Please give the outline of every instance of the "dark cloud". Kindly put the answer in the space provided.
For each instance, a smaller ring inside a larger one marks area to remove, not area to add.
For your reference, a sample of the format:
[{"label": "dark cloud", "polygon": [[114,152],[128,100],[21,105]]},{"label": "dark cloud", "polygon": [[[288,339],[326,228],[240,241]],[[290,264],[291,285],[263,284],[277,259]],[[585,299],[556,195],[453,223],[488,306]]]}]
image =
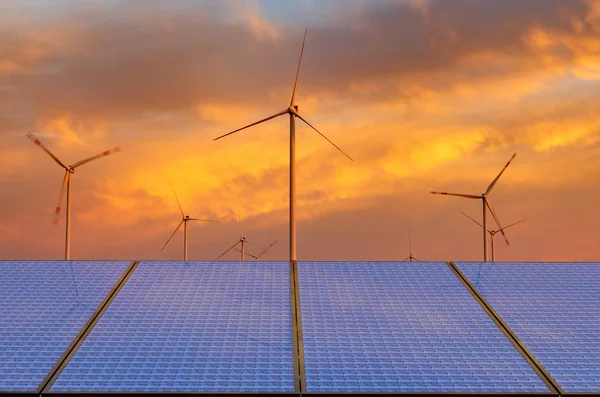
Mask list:
[{"label": "dark cloud", "polygon": [[[280,28],[278,40],[253,34],[248,25],[212,16],[211,5],[204,7],[187,2],[176,2],[158,7],[138,2],[83,3],[57,17],[56,12],[44,22],[4,21],[1,27],[0,52],[3,58],[16,62],[22,69],[0,76],[0,106],[18,102],[24,117],[69,114],[75,117],[130,118],[149,112],[174,112],[204,103],[253,105],[262,102],[277,107],[273,95],[290,90],[300,45],[301,30]],[[530,72],[537,62],[536,56],[522,39],[533,25],[557,32],[573,33],[572,20],[583,21],[589,6],[580,0],[439,0],[430,2],[427,13],[423,13],[404,2],[377,2],[346,13],[340,10],[331,26],[322,24],[310,29],[301,79],[301,91],[316,94],[333,90],[360,97],[358,93],[349,91],[352,84],[371,83],[377,88],[364,94],[369,101],[382,96],[402,96],[392,82],[418,82],[440,90],[456,81],[486,79],[493,75],[510,74],[524,68]],[[460,61],[480,52],[489,52],[512,58],[513,62],[503,66],[484,64],[461,66]],[[580,34],[591,34],[591,28]]]}]

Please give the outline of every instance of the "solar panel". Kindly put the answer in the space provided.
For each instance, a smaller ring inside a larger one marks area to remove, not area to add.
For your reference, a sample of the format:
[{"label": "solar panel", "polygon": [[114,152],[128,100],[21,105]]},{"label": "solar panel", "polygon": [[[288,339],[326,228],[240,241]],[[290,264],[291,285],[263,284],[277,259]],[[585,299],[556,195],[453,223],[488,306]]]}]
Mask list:
[{"label": "solar panel", "polygon": [[443,263],[298,263],[307,392],[547,392],[547,387],[447,266]]},{"label": "solar panel", "polygon": [[211,263],[141,262],[127,282],[51,388],[50,392],[175,392],[198,391],[210,392],[279,391],[294,391],[294,373],[291,317],[289,264],[257,262],[233,263]]},{"label": "solar panel", "polygon": [[456,263],[459,268],[508,325],[566,392],[600,392],[600,264],[596,263]]},{"label": "solar panel", "polygon": [[129,266],[130,262],[7,261],[0,264],[0,391],[35,391],[40,384]]}]

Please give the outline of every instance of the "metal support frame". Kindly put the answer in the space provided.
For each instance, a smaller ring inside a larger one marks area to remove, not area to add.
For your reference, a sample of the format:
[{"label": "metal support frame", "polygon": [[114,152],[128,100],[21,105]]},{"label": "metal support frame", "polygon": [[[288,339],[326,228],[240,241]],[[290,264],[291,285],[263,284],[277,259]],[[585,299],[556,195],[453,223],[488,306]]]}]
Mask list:
[{"label": "metal support frame", "polygon": [[292,318],[292,334],[294,353],[294,374],[295,392],[304,393],[306,390],[306,385],[303,342],[300,303],[300,296],[298,278],[298,270],[296,261],[290,261],[290,283]]}]

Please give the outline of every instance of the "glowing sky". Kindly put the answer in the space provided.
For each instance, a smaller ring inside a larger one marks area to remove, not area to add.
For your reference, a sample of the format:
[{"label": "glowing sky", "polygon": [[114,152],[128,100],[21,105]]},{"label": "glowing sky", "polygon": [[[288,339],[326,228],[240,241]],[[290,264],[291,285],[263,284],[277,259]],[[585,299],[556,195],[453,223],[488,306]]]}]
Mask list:
[{"label": "glowing sky", "polygon": [[123,151],[81,167],[73,176],[72,259],[181,259],[182,234],[177,234],[163,253],[159,250],[181,219],[171,188],[175,188],[188,215],[220,220],[218,224],[190,224],[190,260],[213,260],[240,236],[236,213],[241,212],[246,239],[262,247],[278,241],[265,260],[285,260],[288,256],[288,120],[282,117],[215,143],[212,138],[287,108],[305,25],[308,33],[297,98],[301,113],[356,160],[351,163],[305,125],[297,126],[298,260],[401,260],[408,256],[408,227],[412,230],[414,256],[424,260],[480,260],[481,230],[458,212],[463,211],[480,220],[481,208],[479,201],[430,195],[429,190],[481,194],[514,152],[519,153],[489,197],[504,225],[528,216],[530,220],[507,230],[510,248],[497,240],[497,260],[558,260],[590,261],[600,259],[600,1],[575,0],[217,1],[35,1],[27,0],[0,4],[0,259],[61,259],[63,251],[64,217],[56,227],[51,222],[64,172],[24,136],[31,128],[64,163],[72,163],[120,144]]}]

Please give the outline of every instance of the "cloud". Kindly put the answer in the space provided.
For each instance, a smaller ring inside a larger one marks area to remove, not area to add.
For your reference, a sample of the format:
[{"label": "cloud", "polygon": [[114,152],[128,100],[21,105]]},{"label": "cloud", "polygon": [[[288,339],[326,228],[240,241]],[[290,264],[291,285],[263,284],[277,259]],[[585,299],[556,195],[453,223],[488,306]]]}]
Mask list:
[{"label": "cloud", "polygon": [[[148,112],[171,112],[196,106],[223,104],[274,104],[273,99],[290,90],[302,33],[293,29],[275,28],[260,16],[260,9],[251,2],[229,20],[211,18],[211,6],[192,6],[184,1],[150,8],[130,3],[82,3],[59,18],[45,22],[17,20],[3,28],[3,53],[7,69],[0,81],[11,90],[18,87],[16,100],[36,108],[38,114],[51,117],[68,112],[79,117],[133,117]],[[518,75],[534,77],[559,62],[562,68],[574,64],[587,65],[578,52],[592,50],[599,37],[585,19],[592,10],[588,4],[570,0],[444,1],[429,1],[425,15],[406,2],[378,2],[372,7],[353,8],[337,16],[344,22],[310,29],[300,88],[314,95],[335,92],[373,100],[376,93],[385,97],[401,97],[405,86],[442,91]],[[557,42],[570,51],[559,51]],[[583,27],[574,25],[574,21],[583,21]],[[542,38],[550,35],[552,42]]]}]

